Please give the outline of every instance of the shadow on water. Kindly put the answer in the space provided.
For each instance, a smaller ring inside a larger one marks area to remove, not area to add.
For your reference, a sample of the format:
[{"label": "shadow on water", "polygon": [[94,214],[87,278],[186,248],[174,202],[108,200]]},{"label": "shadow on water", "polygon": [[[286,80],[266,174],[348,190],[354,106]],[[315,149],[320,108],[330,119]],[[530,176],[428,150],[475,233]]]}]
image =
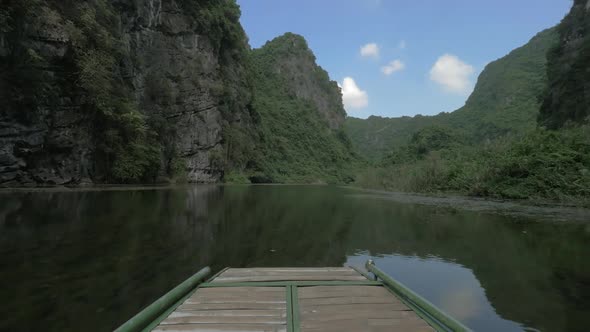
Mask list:
[{"label": "shadow on water", "polygon": [[358,194],[347,189],[323,186],[195,186],[156,190],[65,192],[39,192],[0,194],[0,276],[3,285],[0,289],[0,331],[110,331],[204,265],[211,265],[215,271],[227,266],[339,266],[347,264],[362,265],[367,258],[374,257],[380,267],[478,331],[538,329],[544,331],[585,331],[590,324],[590,263],[590,225],[577,223],[541,223],[533,220],[457,210],[452,208],[398,203]]}]

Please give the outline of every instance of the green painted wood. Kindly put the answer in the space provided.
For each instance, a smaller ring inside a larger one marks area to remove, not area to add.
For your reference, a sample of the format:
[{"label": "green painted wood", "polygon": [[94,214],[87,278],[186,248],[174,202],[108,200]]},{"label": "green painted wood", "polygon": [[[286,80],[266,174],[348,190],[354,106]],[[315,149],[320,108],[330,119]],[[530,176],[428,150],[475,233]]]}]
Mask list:
[{"label": "green painted wood", "polygon": [[173,312],[189,298],[200,288],[197,287],[179,300],[173,305],[168,309],[165,311],[158,317],[149,324],[149,325],[142,329],[142,332],[149,332],[153,330],[155,328]]},{"label": "green painted wood", "polygon": [[471,330],[455,319],[447,314],[427,300],[422,297],[407,287],[391,277],[375,266],[374,261],[369,260],[366,265],[366,269],[382,280],[384,284],[398,295],[418,313],[423,312],[428,317],[427,321],[436,329],[439,331],[471,331]]},{"label": "green painted wood", "polygon": [[300,319],[299,315],[300,313],[300,309],[298,299],[298,287],[294,285],[292,287],[291,285],[292,290],[291,292],[292,312],[292,316],[293,332],[300,332]]},{"label": "green painted wood", "polygon": [[379,281],[369,281],[371,280],[364,281],[361,280],[357,281],[279,281],[257,282],[239,282],[233,283],[227,282],[212,282],[202,283],[199,287],[203,288],[216,287],[284,287],[292,285],[299,287],[318,286],[352,286],[356,285],[373,286],[383,286],[383,283]]},{"label": "green painted wood", "polygon": [[449,328],[441,324],[440,322],[414,303],[410,301],[396,292],[390,287],[384,285],[384,288],[388,290],[391,294],[397,298],[404,304],[413,311],[421,318],[425,321],[438,332],[453,332]]},{"label": "green painted wood", "polygon": [[287,322],[287,332],[294,332],[293,323],[293,313],[292,292],[292,287],[289,285],[285,287],[286,289],[286,298],[287,308],[286,313],[287,311],[287,318],[286,316]]},{"label": "green painted wood", "polygon": [[125,323],[115,330],[115,332],[135,332],[144,330],[148,326],[160,317],[180,300],[192,291],[209,275],[211,271],[209,267],[205,267],[154,302],[145,308],[140,312]]},{"label": "green painted wood", "polygon": [[363,272],[360,268],[353,266],[349,266],[358,273],[360,274],[369,280],[373,281],[373,279],[369,274],[364,271]]}]

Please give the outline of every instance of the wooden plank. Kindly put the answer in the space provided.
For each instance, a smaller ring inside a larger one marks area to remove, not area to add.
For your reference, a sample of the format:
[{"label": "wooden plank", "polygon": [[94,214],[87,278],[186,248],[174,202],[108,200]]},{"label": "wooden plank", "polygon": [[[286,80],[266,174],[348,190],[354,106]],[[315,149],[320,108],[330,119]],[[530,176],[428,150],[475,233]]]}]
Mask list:
[{"label": "wooden plank", "polygon": [[189,298],[180,306],[180,310],[200,310],[196,307],[186,307],[192,305],[204,305],[217,304],[222,305],[237,304],[249,309],[251,304],[260,304],[268,307],[275,308],[279,305],[285,305],[286,301],[284,288],[278,287],[237,287],[235,288],[220,288],[200,289]]},{"label": "wooden plank", "polygon": [[286,302],[273,304],[265,303],[241,302],[234,302],[232,303],[218,303],[196,304],[184,304],[179,306],[178,310],[187,311],[217,310],[247,310],[270,309],[278,309],[282,310],[286,309]]},{"label": "wooden plank", "polygon": [[433,331],[428,324],[419,317],[397,298],[386,289],[382,287],[368,286],[316,286],[299,288],[299,295],[301,331],[337,331],[341,332],[352,331],[381,331],[385,327],[387,331]]},{"label": "wooden plank", "polygon": [[347,276],[356,275],[360,275],[359,273],[353,270],[348,271],[340,272],[333,271],[335,272],[326,271],[320,272],[313,272],[295,271],[291,272],[285,271],[258,271],[249,273],[237,272],[233,272],[231,271],[220,274],[217,278],[224,277],[232,277],[241,276],[245,277],[250,276],[270,276],[293,275],[309,275],[307,276],[322,275]]},{"label": "wooden plank", "polygon": [[319,267],[315,268],[305,267],[300,268],[296,267],[277,267],[273,268],[265,267],[259,268],[230,268],[223,272],[224,273],[241,272],[245,273],[249,273],[261,271],[274,272],[341,272],[354,271],[354,269],[347,267]]},{"label": "wooden plank", "polygon": [[252,268],[244,269],[229,269],[222,273],[211,282],[222,282],[275,281],[287,281],[291,280],[296,281],[333,280],[358,281],[367,279],[351,268]]},{"label": "wooden plank", "polygon": [[369,281],[362,275],[350,268],[249,268],[245,269],[227,269],[210,282],[204,284],[161,323],[154,331],[181,332],[214,332],[241,331],[245,332],[336,331],[340,332],[357,331],[408,331],[412,332],[425,331],[434,331],[426,323],[378,282]]},{"label": "wooden plank", "polygon": [[336,297],[349,296],[373,296],[388,297],[397,300],[389,291],[382,287],[366,286],[317,286],[313,287],[303,287],[299,288],[299,298],[305,299],[310,298]]},{"label": "wooden plank", "polygon": [[214,316],[181,316],[169,317],[163,321],[160,325],[181,324],[238,324],[242,325],[247,324],[268,324],[277,325],[286,324],[286,317],[250,316]]},{"label": "wooden plank", "polygon": [[422,320],[411,311],[400,311],[381,309],[371,311],[357,311],[353,310],[343,311],[333,311],[317,313],[311,312],[305,314],[301,314],[301,318],[306,321],[330,321],[348,319],[364,320],[375,319],[388,319],[415,320],[420,321]]},{"label": "wooden plank", "polygon": [[233,294],[250,293],[275,293],[284,294],[284,288],[278,287],[247,287],[241,286],[243,287],[234,287],[231,289],[223,289],[203,288],[199,288],[196,293],[197,295],[220,294],[221,292],[225,292]]},{"label": "wooden plank", "polygon": [[346,331],[366,331],[376,327],[387,327],[390,331],[395,329],[402,331],[414,331],[418,330],[435,331],[422,320],[414,320],[384,319],[380,320],[346,319],[347,318],[334,321],[301,321],[301,330],[305,331],[309,329],[321,329],[323,330],[332,329],[339,326],[338,330],[343,332]]},{"label": "wooden plank", "polygon": [[220,310],[212,310],[194,311],[190,311],[178,310],[169,315],[170,318],[188,316],[212,316],[223,317],[227,316],[234,317],[239,317],[243,316],[246,317],[250,316],[263,317],[279,317],[286,318],[286,309],[235,309],[233,310],[223,309]]},{"label": "wooden plank", "polygon": [[395,304],[391,297],[372,297],[338,297],[322,298],[302,299],[302,303],[311,306],[328,305],[332,306],[339,305],[364,304]]},{"label": "wooden plank", "polygon": [[286,332],[286,326],[280,325],[256,324],[181,324],[175,325],[161,325],[152,331],[157,332],[226,332]]},{"label": "wooden plank", "polygon": [[271,305],[276,304],[282,304],[286,302],[281,299],[265,299],[257,297],[258,298],[230,298],[208,299],[202,299],[198,298],[194,299],[190,299],[185,302],[185,304],[224,304],[237,303],[241,303],[248,304],[246,303],[261,304],[267,304]]},{"label": "wooden plank", "polygon": [[357,310],[360,312],[373,310],[377,310],[383,308],[393,311],[411,311],[408,307],[402,304],[354,304],[332,305],[317,305],[313,306],[306,304],[304,300],[300,300],[300,311],[302,314],[310,312],[327,313],[334,311],[332,310],[347,311],[353,311]]},{"label": "wooden plank", "polygon": [[292,276],[296,275],[309,276],[327,276],[327,275],[336,277],[341,276],[363,276],[355,271],[351,270],[352,271],[340,272],[303,272],[299,271],[295,272],[269,272],[261,271],[250,273],[243,273],[239,272],[237,273],[231,272],[227,272],[222,274],[216,278],[233,277],[241,277],[264,276]]},{"label": "wooden plank", "polygon": [[213,280],[213,283],[232,282],[256,282],[279,281],[365,281],[366,279],[360,275],[356,276],[346,276],[324,275],[285,275],[283,276],[248,276],[226,277],[221,276]]},{"label": "wooden plank", "polygon": [[280,287],[295,286],[299,287],[322,286],[383,286],[382,282],[376,281],[363,280],[347,281],[324,281],[321,280],[317,281],[277,281],[255,282],[239,282],[235,283],[227,282],[203,283],[198,287],[205,288],[228,287]]},{"label": "wooden plank", "polygon": [[418,325],[407,325],[385,326],[370,326],[367,324],[363,324],[357,323],[349,324],[345,321],[337,324],[332,324],[316,326],[310,326],[302,327],[301,332],[357,332],[361,331],[366,332],[434,332],[435,330],[431,327],[427,325],[426,326]]},{"label": "wooden plank", "polygon": [[219,296],[215,296],[214,294],[200,295],[193,295],[185,301],[188,303],[207,303],[209,302],[214,303],[225,300],[229,301],[234,300],[275,300],[285,301],[285,297],[284,294],[264,292],[256,293],[255,292],[249,293],[241,293],[233,294],[226,292],[224,288],[215,288],[221,290]]}]

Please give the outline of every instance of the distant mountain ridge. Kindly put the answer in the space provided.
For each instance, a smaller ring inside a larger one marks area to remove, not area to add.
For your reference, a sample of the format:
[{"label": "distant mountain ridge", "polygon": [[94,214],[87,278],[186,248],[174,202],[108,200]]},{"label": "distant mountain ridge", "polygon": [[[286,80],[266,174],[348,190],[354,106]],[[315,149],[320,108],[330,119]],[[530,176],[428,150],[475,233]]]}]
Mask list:
[{"label": "distant mountain ridge", "polygon": [[540,104],[538,99],[547,84],[546,65],[546,52],[558,42],[558,36],[555,27],[539,33],[523,46],[514,50],[507,55],[487,65],[480,75],[474,90],[462,108],[450,113],[441,113],[435,116],[422,116],[394,118],[385,118],[372,116],[365,120],[349,117],[346,122],[345,128],[356,149],[367,158],[375,160],[381,157],[394,147],[405,144],[409,141],[411,135],[426,127],[435,125],[448,127],[460,132],[471,141],[478,142],[499,137],[511,133],[522,132],[535,127]]}]

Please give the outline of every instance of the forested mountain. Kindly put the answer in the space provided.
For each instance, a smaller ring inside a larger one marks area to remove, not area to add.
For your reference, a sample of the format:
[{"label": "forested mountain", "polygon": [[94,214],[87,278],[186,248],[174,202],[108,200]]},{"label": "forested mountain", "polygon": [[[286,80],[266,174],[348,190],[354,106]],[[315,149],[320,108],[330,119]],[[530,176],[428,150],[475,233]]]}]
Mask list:
[{"label": "forested mountain", "polygon": [[[357,177],[357,184],[368,187],[417,192],[454,192],[471,195],[515,199],[546,199],[590,207],[590,128],[586,123],[588,114],[588,40],[587,36],[589,1],[576,1],[571,11],[557,28],[542,32],[524,46],[512,52],[507,56],[487,66],[480,76],[474,91],[464,107],[452,113],[434,116],[397,119],[352,119],[347,122],[347,128],[355,145],[368,150],[376,165]],[[545,66],[544,55],[548,50],[548,61]]]},{"label": "forested mountain", "polygon": [[465,106],[451,113],[441,113],[435,116],[422,116],[394,118],[370,117],[365,120],[353,118],[347,118],[346,129],[355,147],[365,156],[375,161],[395,147],[408,143],[414,133],[428,126],[442,126],[458,132],[471,142],[476,143],[494,139],[510,133],[518,133],[534,128],[539,110],[539,96],[546,86],[546,52],[556,44],[558,39],[556,29],[548,29],[538,34],[525,45],[514,50],[504,57],[488,64],[480,75],[473,92],[466,102]]},{"label": "forested mountain", "polygon": [[353,168],[358,162],[348,138],[342,129],[346,114],[343,107],[340,89],[335,81],[331,81],[327,72],[317,65],[315,57],[303,37],[291,33],[287,33],[268,42],[261,48],[253,50],[251,54],[251,77],[254,88],[254,96],[252,106],[259,116],[258,133],[260,137],[258,149],[248,168],[244,170],[247,177],[256,182],[349,182],[353,180]]},{"label": "forested mountain", "polygon": [[[556,199],[590,197],[590,145],[587,125],[572,129],[570,124],[584,123],[590,108],[588,88],[589,40],[589,1],[575,0],[572,10],[558,27],[541,32],[528,43],[486,66],[464,108],[434,116],[356,119],[346,117],[339,87],[317,63],[304,38],[289,32],[252,51],[239,21],[241,12],[235,0],[122,1],[118,0],[0,0],[0,163],[0,186],[73,185],[98,183],[243,182],[308,183],[348,183],[357,178],[357,184],[388,189],[419,191],[455,191],[477,195],[517,198],[536,197]],[[363,156],[372,161],[375,168],[367,169]],[[564,127],[569,128],[558,131],[544,130]]]}]

